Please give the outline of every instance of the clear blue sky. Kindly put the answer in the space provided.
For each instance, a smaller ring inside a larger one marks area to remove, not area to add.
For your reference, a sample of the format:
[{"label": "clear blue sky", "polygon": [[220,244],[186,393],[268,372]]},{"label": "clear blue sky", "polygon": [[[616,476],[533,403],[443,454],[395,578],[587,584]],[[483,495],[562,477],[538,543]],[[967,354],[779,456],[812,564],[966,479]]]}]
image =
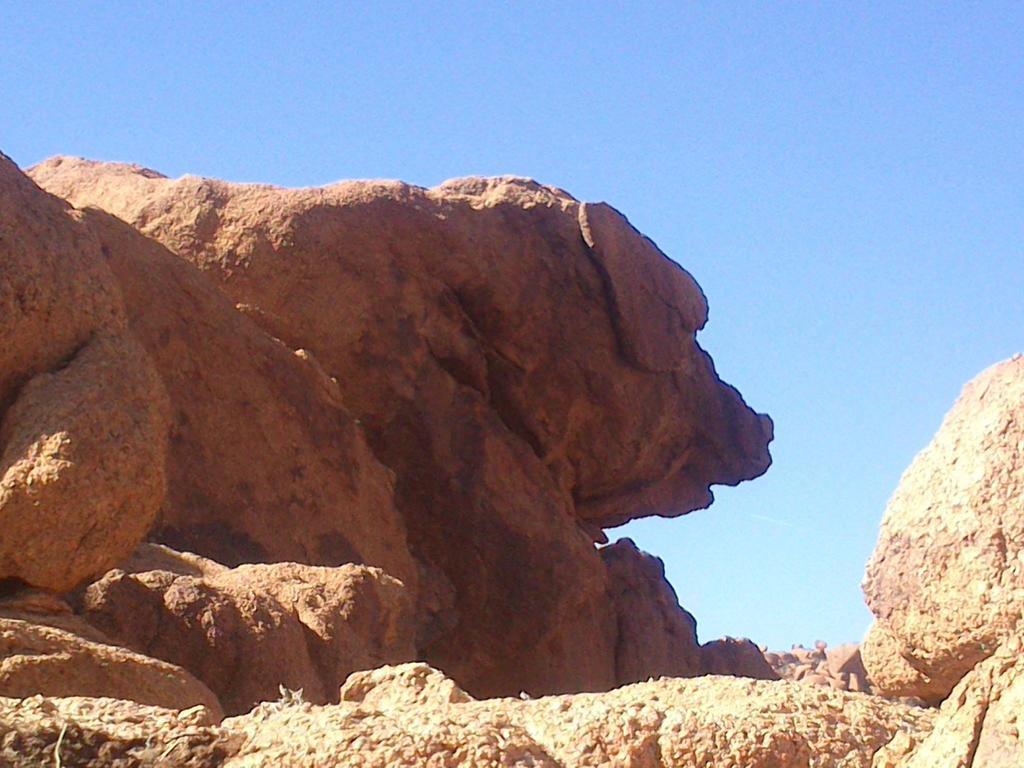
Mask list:
[{"label": "clear blue sky", "polygon": [[711,322],[701,337],[723,376],[776,421],[775,464],[762,479],[720,492],[713,508],[684,518],[633,523],[623,531],[663,558],[683,604],[696,615],[703,639],[738,633],[773,646],[859,639],[868,623],[858,587],[887,498],[916,451],[925,446],[964,382],[1024,346],[1024,6],[1010,3],[618,4],[559,2],[482,10],[478,3],[287,3],[183,3],[173,12],[163,3],[32,3],[0,4],[0,148],[25,167],[56,153],[138,162],[165,172],[308,186],[345,178],[395,177],[426,185],[468,174],[522,174],[563,187],[582,199],[610,201],[696,276],[710,299]]}]

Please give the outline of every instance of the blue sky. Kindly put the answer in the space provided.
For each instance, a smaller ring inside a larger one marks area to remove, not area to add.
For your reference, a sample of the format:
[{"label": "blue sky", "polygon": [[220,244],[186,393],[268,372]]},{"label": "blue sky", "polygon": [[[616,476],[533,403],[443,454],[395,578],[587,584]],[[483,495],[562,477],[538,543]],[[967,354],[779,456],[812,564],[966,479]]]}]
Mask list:
[{"label": "blue sky", "polygon": [[1024,349],[1024,5],[1006,3],[493,4],[463,3],[221,3],[183,4],[6,2],[0,6],[0,148],[25,167],[56,153],[138,162],[173,176],[184,174],[308,186],[345,178],[392,177],[427,185],[464,174],[521,174],[566,188],[581,199],[609,201],[697,277],[709,298],[712,319],[700,338],[723,376],[776,421],[775,464],[763,479],[719,492],[713,508],[679,519],[635,522],[621,531],[663,558],[683,605],[696,615],[701,636],[746,635],[773,647],[859,639],[869,621],[858,587],[886,501],[914,454],[927,443],[964,383],[985,367]]}]

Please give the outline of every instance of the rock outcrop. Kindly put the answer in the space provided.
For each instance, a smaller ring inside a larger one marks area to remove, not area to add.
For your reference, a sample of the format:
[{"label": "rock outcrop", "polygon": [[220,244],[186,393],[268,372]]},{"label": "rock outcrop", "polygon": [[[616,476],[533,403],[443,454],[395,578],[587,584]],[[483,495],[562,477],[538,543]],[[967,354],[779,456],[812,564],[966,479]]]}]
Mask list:
[{"label": "rock outcrop", "polygon": [[933,702],[943,699],[969,670],[992,654],[1018,628],[1024,611],[1024,357],[1017,356],[986,371],[969,383],[932,441],[907,470],[885,513],[879,540],[864,582],[867,603],[879,620],[865,643],[864,660],[872,680],[883,692],[918,696]]},{"label": "rock outcrop", "polygon": [[99,242],[66,204],[39,190],[5,155],[0,157],[0,379],[0,581],[11,579],[57,591],[67,590],[116,564],[142,540],[157,514],[165,487],[164,463],[167,426],[166,395],[144,351],[127,331],[124,310],[117,284],[104,263]]},{"label": "rock outcrop", "polygon": [[1024,764],[1024,643],[1019,635],[1014,634],[996,652],[966,675],[943,703],[934,723],[934,727],[920,743],[904,737],[896,739],[878,756],[876,768],[931,768],[938,766],[957,768],[1016,768]]},{"label": "rock outcrop", "polygon": [[768,652],[763,656],[781,679],[799,681],[808,684],[827,686],[837,690],[867,693],[873,692],[861,655],[861,646],[853,642],[829,648],[822,640],[809,649],[797,644],[790,651]]},{"label": "rock outcrop", "polygon": [[760,648],[747,638],[724,637],[720,639],[706,643],[701,646],[701,662],[703,674],[736,676],[767,680],[775,680],[780,678],[765,658]]},{"label": "rock outcrop", "polygon": [[[518,179],[462,180],[429,190],[391,182],[352,182],[306,191],[185,178],[174,182],[142,168],[57,159],[31,171],[38,183],[80,206],[95,205],[123,219],[194,265],[257,325],[292,349],[307,351],[337,384],[343,402],[359,421],[375,454],[395,472],[395,501],[418,565],[418,651],[477,695],[605,689],[616,683],[616,621],[608,602],[608,574],[592,542],[603,539],[602,529],[639,516],[683,514],[711,503],[711,484],[735,484],[767,469],[771,422],[748,409],[736,391],[721,382],[694,337],[706,320],[706,302],[695,282],[610,207],[579,203],[564,192]],[[211,555],[222,530],[191,525],[172,542]],[[290,512],[270,511],[265,529],[290,523]],[[309,546],[305,561],[318,564],[323,552]],[[265,559],[281,557],[270,544]]]},{"label": "rock outcrop", "polygon": [[694,617],[680,607],[674,590],[665,578],[663,561],[638,549],[631,539],[622,539],[601,549],[600,554],[609,571],[610,599],[615,613],[617,642],[615,652],[617,685],[629,684],[663,676],[691,678],[704,672]]},{"label": "rock outcrop", "polygon": [[222,768],[227,757],[238,752],[243,737],[215,727],[217,720],[202,706],[181,710],[145,705],[119,699],[76,697],[49,698],[35,695],[25,698],[0,698],[0,764],[8,768],[38,768],[42,766],[60,766],[64,768],[164,768],[171,765],[177,768]]},{"label": "rock outcrop", "polygon": [[788,683],[712,677],[633,684],[609,693],[550,697],[529,701],[510,699],[475,701],[441,674],[423,665],[408,665],[352,675],[344,687],[340,704],[320,706],[286,698],[215,726],[202,710],[180,713],[107,700],[29,699],[22,702],[0,699],[0,759],[19,767],[48,762],[58,750],[66,768],[95,764],[100,749],[106,750],[105,765],[156,766],[173,754],[175,765],[251,768],[258,766],[397,768],[436,765],[479,768],[520,765],[572,768],[627,766],[647,768],[871,768],[873,756],[898,735],[915,743],[928,735],[933,713],[878,699]]},{"label": "rock outcrop", "polygon": [[375,568],[351,564],[333,568],[284,563],[225,567],[204,558],[145,544],[133,558],[88,587],[82,597],[81,616],[122,645],[187,668],[215,692],[229,714],[245,713],[260,702],[277,698],[280,686],[303,691],[305,700],[315,703],[336,702],[339,688],[351,672],[414,659],[414,611],[401,583]]},{"label": "rock outcrop", "polygon": [[[361,764],[367,766],[415,766],[437,764],[460,766],[528,765],[577,768],[618,765],[683,768],[742,766],[749,768],[786,768],[793,766],[871,766],[871,755],[903,728],[913,734],[927,733],[931,714],[877,700],[787,684],[712,677],[689,680],[666,680],[627,686],[605,694],[548,697],[533,701],[507,699],[476,701],[445,686],[445,677],[421,667],[413,673],[402,667],[354,675],[346,685],[345,701],[333,707],[290,706],[265,708],[245,718],[226,721],[226,727],[244,732],[246,741],[229,766],[268,766],[292,759],[295,765]],[[350,751],[358,744],[358,757]]]},{"label": "rock outcrop", "polygon": [[219,720],[222,714],[218,700],[210,690],[182,668],[115,645],[82,620],[70,615],[48,617],[35,614],[3,612],[0,616],[0,697],[28,697],[39,695],[54,697],[80,696],[121,698],[140,703],[180,710],[200,705],[205,706],[215,720]]},{"label": "rock outcrop", "polygon": [[375,458],[353,416],[345,409],[338,386],[305,350],[292,351],[238,312],[195,268],[111,215],[92,209],[79,214],[94,232],[124,298],[129,329],[149,354],[170,396],[171,424],[167,462],[168,492],[151,538],[176,548],[196,552],[227,565],[256,562],[300,562],[327,565],[358,562],[379,566],[414,590],[419,573],[407,546],[405,526],[393,503],[393,475]]}]

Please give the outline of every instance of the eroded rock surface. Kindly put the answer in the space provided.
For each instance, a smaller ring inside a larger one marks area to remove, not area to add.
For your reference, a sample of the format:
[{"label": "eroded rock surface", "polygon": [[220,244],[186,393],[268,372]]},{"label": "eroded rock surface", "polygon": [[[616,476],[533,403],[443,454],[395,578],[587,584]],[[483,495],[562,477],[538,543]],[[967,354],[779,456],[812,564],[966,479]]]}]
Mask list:
[{"label": "eroded rock surface", "polygon": [[117,641],[140,652],[186,667],[216,693],[228,714],[243,714],[259,702],[277,699],[281,687],[303,691],[304,699],[316,703],[337,701],[339,688],[352,671],[413,660],[415,627],[411,601],[402,584],[376,568],[350,564],[333,568],[286,563],[249,565],[227,568],[204,558],[146,544],[127,562],[87,588],[82,595],[82,616]]},{"label": "eroded rock surface", "polygon": [[1014,635],[1005,642],[995,654],[977,666],[961,680],[942,705],[931,731],[919,744],[905,738],[896,740],[879,756],[876,768],[935,768],[1015,768],[1024,764],[1024,643],[1019,635]]},{"label": "eroded rock surface", "polygon": [[298,766],[354,765],[367,766],[490,766],[523,765],[583,768],[587,766],[632,766],[636,768],[770,768],[871,766],[872,756],[899,731],[922,737],[929,729],[932,713],[873,698],[786,683],[712,677],[639,683],[607,693],[549,697],[532,701],[509,699],[476,701],[447,685],[444,676],[419,664],[353,675],[345,686],[353,692],[339,705],[320,707],[299,704],[262,707],[246,717],[226,720],[224,728],[245,733],[245,743],[228,765],[236,767],[288,764]]},{"label": "eroded rock surface", "polygon": [[99,242],[66,204],[36,188],[5,155],[0,158],[0,448],[0,580],[11,579],[57,591],[67,590],[116,564],[142,540],[154,520],[164,494],[167,417],[166,396],[146,354],[127,331],[122,301],[116,282],[104,263]]},{"label": "eroded rock surface", "polygon": [[932,442],[908,468],[887,508],[878,543],[864,581],[865,596],[879,623],[865,644],[864,659],[873,682],[883,691],[937,701],[946,696],[967,672],[994,652],[1019,624],[1024,610],[1024,357],[1019,356],[988,369],[967,385]]},{"label": "eroded rock surface", "polygon": [[853,642],[832,647],[819,640],[813,648],[806,648],[801,645],[794,645],[790,651],[766,652],[764,658],[781,679],[800,681],[807,684],[828,686],[834,689],[866,693],[873,692],[861,655],[861,646]]},{"label": "eroded rock surface", "polygon": [[[752,478],[767,469],[771,422],[748,409],[736,391],[721,382],[694,337],[706,320],[706,303],[694,281],[609,206],[581,204],[561,191],[519,179],[461,180],[429,190],[391,182],[353,182],[304,191],[185,178],[175,182],[135,167],[56,159],[33,169],[33,178],[77,205],[97,205],[120,217],[195,265],[264,330],[294,349],[308,350],[337,383],[346,406],[359,419],[377,456],[396,472],[395,500],[420,567],[418,648],[476,695],[609,688],[615,683],[615,619],[609,606],[607,573],[592,543],[604,528],[645,514],[678,515],[711,503],[709,485]],[[587,637],[588,653],[580,654],[580,637]]]},{"label": "eroded rock surface", "polygon": [[638,549],[631,539],[622,539],[600,550],[601,557],[609,571],[610,595],[616,618],[617,642],[615,652],[617,685],[629,684],[663,676],[690,677],[701,674],[704,670],[693,616],[680,607],[674,590],[665,578],[663,561]]},{"label": "eroded rock surface", "polygon": [[0,765],[11,768],[38,768],[42,766],[61,766],[65,768],[159,768],[171,765],[182,768],[220,768],[227,757],[237,752],[241,742],[240,736],[215,727],[217,720],[202,706],[179,710],[108,698],[67,697],[53,698],[35,695],[21,699],[0,697]]},{"label": "eroded rock surface", "polygon": [[37,615],[11,613],[0,616],[0,697],[30,697],[39,694],[52,697],[82,696],[122,698],[145,704],[181,709],[203,704],[218,721],[222,715],[219,703],[211,691],[182,668],[117,646],[76,616],[64,615],[48,618]]}]

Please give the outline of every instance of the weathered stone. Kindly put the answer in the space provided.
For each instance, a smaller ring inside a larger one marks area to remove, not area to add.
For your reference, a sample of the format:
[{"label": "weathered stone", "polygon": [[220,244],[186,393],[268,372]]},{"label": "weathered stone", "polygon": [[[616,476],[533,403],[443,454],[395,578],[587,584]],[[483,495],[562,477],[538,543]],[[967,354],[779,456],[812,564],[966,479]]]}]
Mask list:
[{"label": "weathered stone", "polygon": [[6,156],[0,155],[0,413],[0,578],[15,580],[61,592],[108,568],[134,548],[150,528],[163,497],[167,418],[166,396],[143,349],[127,334],[121,296],[102,257],[99,242],[64,203],[38,189]]},{"label": "weathered stone", "polygon": [[245,742],[227,768],[281,765],[306,766],[349,765],[391,767],[434,765],[484,767],[522,765],[561,767],[632,766],[639,768],[740,768],[869,768],[873,754],[903,731],[918,739],[929,730],[932,713],[877,699],[787,683],[708,677],[686,680],[670,679],[627,686],[608,693],[550,697],[529,701],[506,699],[476,701],[444,683],[444,677],[422,665],[407,665],[396,669],[357,674],[347,685],[360,691],[338,705],[317,707],[306,704],[263,705],[248,716],[226,720],[223,728],[245,734]]},{"label": "weathered stone", "polygon": [[1017,356],[986,371],[969,383],[932,441],[907,470],[887,508],[876,550],[868,567],[864,590],[869,606],[892,639],[886,641],[891,651],[930,683],[928,692],[906,686],[907,675],[889,676],[902,662],[885,661],[878,650],[864,660],[873,682],[884,691],[909,693],[932,699],[946,695],[974,665],[990,656],[1021,620],[1024,603],[1024,357]]},{"label": "weathered stone", "polygon": [[610,599],[615,613],[617,638],[615,646],[616,681],[620,685],[664,676],[675,677],[691,677],[703,673],[701,650],[697,642],[696,623],[693,617],[679,606],[676,594],[665,578],[663,561],[638,549],[631,539],[621,539],[613,544],[602,548],[599,553],[609,571]]},{"label": "weathered stone", "polygon": [[325,566],[356,562],[378,566],[402,580],[414,594],[419,573],[407,546],[405,526],[394,505],[391,473],[373,456],[358,425],[343,404],[339,387],[306,351],[292,351],[238,312],[195,268],[109,214],[91,208],[81,214],[100,240],[107,262],[123,293],[130,330],[146,349],[166,387],[171,400],[171,425],[168,458],[168,494],[152,538],[180,549],[194,551],[225,564],[291,561]]},{"label": "weathered stone", "polygon": [[395,499],[421,567],[418,646],[423,655],[477,695],[609,688],[615,683],[613,625],[604,566],[591,544],[604,528],[638,516],[682,514],[711,503],[710,485],[752,478],[767,469],[771,421],[750,411],[734,389],[723,384],[693,337],[705,321],[705,301],[693,280],[609,207],[582,205],[562,191],[517,179],[461,180],[428,190],[397,183],[351,182],[314,190],[288,190],[187,178],[173,182],[137,168],[58,159],[33,169],[34,178],[78,205],[99,204],[196,265],[257,324],[293,349],[309,350],[339,386],[346,405],[362,422],[375,453],[397,473]]},{"label": "weathered stone", "polygon": [[704,674],[735,676],[767,680],[777,680],[778,676],[765,659],[760,649],[749,639],[727,637],[701,645],[701,669]]},{"label": "weathered stone", "polygon": [[181,709],[203,704],[218,721],[222,715],[219,703],[213,693],[182,668],[111,644],[105,637],[76,617],[61,614],[48,619],[35,615],[13,613],[0,617],[0,697],[29,697],[38,694],[54,697],[79,696],[121,698],[145,704]]},{"label": "weathered stone", "polygon": [[895,745],[888,750],[893,756],[888,760],[901,768],[1016,768],[1024,764],[1024,646],[1019,635],[1013,636],[991,657],[978,665],[962,679],[942,705],[930,734],[918,745]]},{"label": "weathered stone", "polygon": [[74,697],[54,698],[35,695],[22,699],[0,697],[0,764],[8,768],[38,768],[42,766],[59,766],[63,768],[164,768],[170,765],[180,768],[219,768],[240,746],[241,736],[215,727],[218,719],[202,706],[179,710],[144,705],[120,699]]},{"label": "weathered stone", "polygon": [[302,691],[306,700],[317,703],[337,701],[339,687],[352,671],[412,660],[415,656],[412,604],[401,583],[375,568],[350,564],[334,568],[309,566],[290,563],[245,565],[229,569],[205,559],[146,544],[129,561],[86,588],[82,601],[83,616],[119,643],[187,668],[217,694],[229,714],[244,713],[257,703],[278,698],[280,686]]}]

